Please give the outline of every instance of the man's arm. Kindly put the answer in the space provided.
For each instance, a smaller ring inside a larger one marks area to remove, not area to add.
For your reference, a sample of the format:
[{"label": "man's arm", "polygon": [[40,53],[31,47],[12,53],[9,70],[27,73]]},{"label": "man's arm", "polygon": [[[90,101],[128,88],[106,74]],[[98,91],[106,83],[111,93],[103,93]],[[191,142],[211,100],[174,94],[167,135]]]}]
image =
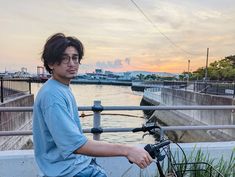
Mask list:
[{"label": "man's arm", "polygon": [[136,164],[141,168],[144,168],[148,166],[153,160],[149,154],[144,148],[135,146],[124,145],[120,144],[115,144],[98,141],[90,140],[88,140],[81,148],[77,149],[74,153],[87,155],[92,156],[110,157],[111,156],[123,156],[125,157],[132,162]]}]

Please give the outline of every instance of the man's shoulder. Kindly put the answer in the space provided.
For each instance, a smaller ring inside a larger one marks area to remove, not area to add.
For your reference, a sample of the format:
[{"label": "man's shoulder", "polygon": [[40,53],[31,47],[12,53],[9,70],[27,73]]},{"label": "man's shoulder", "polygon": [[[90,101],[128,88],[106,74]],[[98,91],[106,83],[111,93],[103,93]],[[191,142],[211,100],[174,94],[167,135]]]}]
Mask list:
[{"label": "man's shoulder", "polygon": [[51,80],[49,80],[43,84],[43,85],[40,90],[42,92],[51,92],[49,93],[61,92],[59,91],[66,89],[60,84],[59,84],[53,80],[49,79]]},{"label": "man's shoulder", "polygon": [[53,80],[48,80],[41,88],[38,93],[36,101],[37,100],[39,100],[45,102],[49,102],[53,103],[58,102],[64,102],[66,98],[67,100],[68,98],[68,88],[67,88],[62,85],[57,83],[58,82],[53,82]]}]

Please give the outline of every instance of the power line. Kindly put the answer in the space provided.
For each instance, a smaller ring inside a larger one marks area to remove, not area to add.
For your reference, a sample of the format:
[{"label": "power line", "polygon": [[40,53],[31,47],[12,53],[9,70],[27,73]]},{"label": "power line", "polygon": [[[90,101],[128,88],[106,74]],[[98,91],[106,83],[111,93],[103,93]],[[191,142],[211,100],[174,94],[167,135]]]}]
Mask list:
[{"label": "power line", "polygon": [[146,19],[149,23],[151,23],[156,30],[164,37],[174,46],[177,48],[178,48],[183,52],[190,55],[200,55],[198,54],[194,54],[185,50],[178,45],[173,41],[166,35],[158,29],[158,28],[155,24],[144,12],[136,3],[134,0],[130,0],[135,6],[139,11]]}]

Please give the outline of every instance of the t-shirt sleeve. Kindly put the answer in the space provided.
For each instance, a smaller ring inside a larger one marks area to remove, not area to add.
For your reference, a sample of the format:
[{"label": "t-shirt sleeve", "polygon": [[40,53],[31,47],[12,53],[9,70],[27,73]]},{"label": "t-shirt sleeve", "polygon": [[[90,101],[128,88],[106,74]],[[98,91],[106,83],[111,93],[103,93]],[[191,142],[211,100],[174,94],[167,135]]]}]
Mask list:
[{"label": "t-shirt sleeve", "polygon": [[47,107],[44,113],[45,121],[56,145],[61,152],[62,156],[66,158],[77,149],[78,149],[82,146],[87,142],[87,139],[80,130],[74,119],[67,108],[66,105],[62,105],[57,103],[54,103],[54,104]]}]

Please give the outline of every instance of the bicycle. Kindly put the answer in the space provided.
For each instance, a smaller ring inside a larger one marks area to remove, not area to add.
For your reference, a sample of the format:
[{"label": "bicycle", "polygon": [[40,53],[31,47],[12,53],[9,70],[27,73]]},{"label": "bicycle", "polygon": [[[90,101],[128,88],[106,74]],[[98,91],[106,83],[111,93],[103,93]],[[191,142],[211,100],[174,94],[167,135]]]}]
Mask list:
[{"label": "bicycle", "polygon": [[[150,155],[154,160],[156,164],[159,176],[162,177],[194,177],[208,176],[213,177],[224,177],[221,173],[210,164],[206,162],[188,162],[186,155],[182,148],[180,147],[178,143],[175,143],[179,148],[182,152],[183,156],[183,160],[181,162],[177,162],[176,158],[172,154],[170,146],[171,142],[172,143],[169,139],[162,138],[160,141],[154,144],[147,144],[144,148]],[[156,133],[157,130],[160,130],[160,127],[156,125],[152,125],[154,126],[145,126],[133,129],[132,132],[137,132],[141,131],[143,132],[147,132],[152,135]],[[164,168],[163,168],[165,157],[167,157],[168,166],[166,172],[164,172]]]}]

